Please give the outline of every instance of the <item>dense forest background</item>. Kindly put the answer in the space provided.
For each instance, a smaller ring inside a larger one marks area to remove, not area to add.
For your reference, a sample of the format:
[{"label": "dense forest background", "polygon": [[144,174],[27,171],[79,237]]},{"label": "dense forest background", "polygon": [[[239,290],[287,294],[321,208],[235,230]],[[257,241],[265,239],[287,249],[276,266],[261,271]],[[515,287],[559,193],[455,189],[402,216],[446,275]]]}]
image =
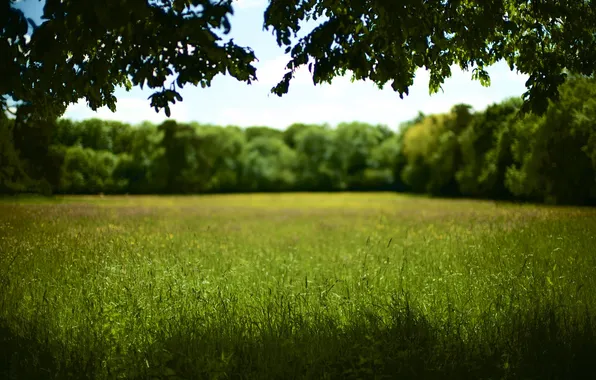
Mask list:
[{"label": "dense forest background", "polygon": [[447,114],[420,115],[397,130],[355,122],[336,126],[295,124],[283,131],[265,127],[240,128],[167,121],[158,126],[147,123],[135,126],[117,122],[94,119],[78,122],[62,119],[48,121],[35,118],[23,106],[14,119],[0,114],[0,193],[11,194],[30,192],[46,194],[112,194],[252,192],[281,191],[393,191],[426,193],[434,195],[526,200],[553,203],[596,204],[596,83],[595,79],[574,77],[560,89],[560,101],[551,104],[543,116],[519,114],[522,99],[509,99],[476,113],[467,105],[457,105]]}]

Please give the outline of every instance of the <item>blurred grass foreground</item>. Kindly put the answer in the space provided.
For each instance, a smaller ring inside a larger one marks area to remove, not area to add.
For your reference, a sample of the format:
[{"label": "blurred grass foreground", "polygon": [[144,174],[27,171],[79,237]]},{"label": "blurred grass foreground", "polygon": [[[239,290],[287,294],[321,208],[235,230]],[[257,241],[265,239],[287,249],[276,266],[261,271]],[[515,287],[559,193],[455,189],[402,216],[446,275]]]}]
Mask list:
[{"label": "blurred grass foreground", "polygon": [[171,197],[64,197],[51,200],[0,200],[0,379],[175,379],[228,378],[257,379],[336,378],[497,379],[596,378],[596,319],[596,209],[552,207],[460,200],[439,200],[382,193],[307,194],[302,193]]}]

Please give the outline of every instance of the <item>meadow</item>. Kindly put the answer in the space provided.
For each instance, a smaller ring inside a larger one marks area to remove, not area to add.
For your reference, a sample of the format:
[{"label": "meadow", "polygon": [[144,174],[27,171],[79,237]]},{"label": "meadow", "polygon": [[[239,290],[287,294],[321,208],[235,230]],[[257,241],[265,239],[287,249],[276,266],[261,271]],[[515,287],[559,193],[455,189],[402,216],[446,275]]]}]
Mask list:
[{"label": "meadow", "polygon": [[51,199],[7,198],[0,201],[0,378],[15,379],[183,379],[414,378],[419,379],[596,378],[596,209],[511,204],[488,201],[443,200],[383,193],[164,196],[56,197]]}]

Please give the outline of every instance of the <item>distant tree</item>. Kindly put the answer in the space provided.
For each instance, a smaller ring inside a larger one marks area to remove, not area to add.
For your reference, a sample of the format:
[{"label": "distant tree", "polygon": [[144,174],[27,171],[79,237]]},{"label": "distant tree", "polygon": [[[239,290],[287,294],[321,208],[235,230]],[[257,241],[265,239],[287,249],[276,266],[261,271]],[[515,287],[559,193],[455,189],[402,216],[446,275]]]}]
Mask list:
[{"label": "distant tree", "polygon": [[113,147],[113,142],[111,136],[111,128],[106,121],[95,118],[83,120],[79,123],[80,133],[80,143],[83,147],[95,150],[101,150],[112,151]]},{"label": "distant tree", "polygon": [[422,111],[418,111],[418,113],[415,117],[400,124],[399,129],[402,134],[410,127],[417,124],[421,123],[427,116]]},{"label": "distant tree", "polygon": [[115,154],[119,154],[123,153],[128,152],[132,149],[132,144],[134,136],[134,129],[128,124],[122,122],[114,121],[109,121],[107,120],[103,122],[106,124],[107,130],[108,135],[111,142],[111,152]]},{"label": "distant tree", "polygon": [[462,163],[456,174],[456,177],[460,192],[464,195],[481,197],[506,198],[511,195],[504,185],[505,170],[513,163],[511,152],[512,135],[512,125],[517,119],[518,111],[521,106],[521,99],[513,98],[491,105],[485,110],[477,114],[474,120],[458,137],[462,156]]},{"label": "distant tree", "polygon": [[7,118],[6,115],[0,113],[0,193],[17,193],[27,191],[31,181],[24,168],[17,151],[14,146],[13,132],[14,124],[14,120]]},{"label": "distant tree", "polygon": [[343,177],[341,173],[342,167],[342,161],[336,141],[336,131],[324,126],[311,125],[303,129],[295,135],[293,140],[295,145],[297,160],[298,187],[302,190],[315,191],[329,191],[345,189],[347,185],[344,181]]},{"label": "distant tree", "polygon": [[406,160],[402,150],[402,140],[403,136],[400,132],[386,139],[372,150],[369,162],[370,168],[365,171],[365,179],[367,184],[370,189],[381,190],[388,190],[405,191],[406,187],[402,180],[400,175],[403,168],[405,166]]},{"label": "distant tree", "polygon": [[204,126],[197,129],[198,137],[201,143],[199,153],[199,163],[197,171],[204,181],[204,186],[203,191],[214,192],[226,191],[227,192],[237,190],[241,184],[240,181],[242,166],[241,168],[241,156],[246,144],[246,139],[242,130],[235,127],[224,127]]},{"label": "distant tree", "polygon": [[249,141],[246,146],[241,157],[242,169],[242,188],[251,191],[277,191],[292,190],[296,181],[295,169],[296,163],[296,154],[279,138],[261,136]]},{"label": "distant tree", "polygon": [[269,127],[263,126],[253,126],[245,129],[245,133],[247,141],[251,141],[254,139],[261,137],[268,137],[280,139],[283,139],[283,131]]},{"label": "distant tree", "polygon": [[157,128],[164,134],[161,143],[164,153],[166,179],[166,191],[172,193],[187,192],[198,192],[204,190],[205,180],[202,176],[198,175],[198,168],[200,164],[199,152],[202,147],[201,142],[196,132],[196,129],[189,125],[184,124],[180,124],[172,120],[167,120]]},{"label": "distant tree", "polygon": [[[582,109],[574,113],[573,117],[573,121],[577,128],[588,136],[585,144],[582,148],[582,150],[590,159],[596,176],[596,98],[592,97],[585,100]],[[592,198],[596,200],[596,194],[592,193]]]},{"label": "distant tree", "polygon": [[123,191],[139,194],[140,193],[159,193],[165,191],[167,184],[167,162],[165,158],[165,150],[161,144],[164,135],[154,125],[143,125],[134,128],[130,151],[120,154],[118,164],[114,171],[115,182],[127,184],[123,187]]},{"label": "distant tree", "polygon": [[50,150],[51,143],[56,126],[55,120],[40,117],[30,104],[25,106],[19,107],[14,121],[13,136],[14,147],[18,153],[24,169],[29,177],[35,181],[35,186],[40,191],[44,193],[51,193],[52,186],[57,186],[59,179],[59,169],[62,163],[63,157]]},{"label": "distant tree", "polygon": [[418,123],[410,127],[404,134],[402,145],[402,150],[406,158],[406,164],[402,170],[401,174],[401,178],[414,192],[425,192],[429,178],[430,171],[425,158],[431,153],[429,147],[433,144],[432,148],[434,148],[434,142],[438,139],[434,136],[439,132],[434,131],[441,125],[437,120],[438,116],[433,115],[423,119]]},{"label": "distant tree", "polygon": [[82,134],[79,127],[80,123],[67,119],[60,118],[56,120],[56,125],[52,138],[51,143],[54,145],[72,146],[81,143],[81,136]]},{"label": "distant tree", "polygon": [[512,145],[514,164],[508,168],[505,180],[507,187],[517,196],[536,199],[551,203],[588,203],[596,201],[596,166],[594,166],[594,142],[596,138],[596,120],[594,116],[594,99],[596,99],[596,79],[575,77],[561,87],[560,102],[551,103],[546,113],[542,116],[530,116],[515,122],[515,139]]},{"label": "distant tree", "polygon": [[418,123],[410,126],[404,134],[403,143],[403,153],[406,159],[406,163],[401,174],[402,180],[415,191],[441,195],[457,195],[458,191],[455,175],[461,163],[461,154],[458,136],[469,126],[474,118],[469,105],[455,105],[450,113],[425,117]]},{"label": "distant tree", "polygon": [[322,126],[317,125],[313,124],[295,123],[287,127],[283,132],[283,140],[290,148],[295,149],[297,142],[297,136],[303,131],[311,128],[312,127],[327,127],[326,125]]},{"label": "distant tree", "polygon": [[341,162],[341,170],[342,180],[348,188],[355,189],[366,189],[365,172],[370,166],[370,157],[374,148],[384,140],[387,136],[384,128],[379,126],[375,127],[364,123],[355,122],[351,123],[342,123],[337,126],[336,135],[336,144]]},{"label": "distant tree", "polygon": [[110,193],[119,192],[125,184],[124,182],[118,183],[114,181],[113,173],[118,163],[118,157],[110,152],[106,151],[97,151],[79,146],[74,146],[65,148],[61,179],[59,190],[64,193],[86,193],[95,194],[103,192]]}]

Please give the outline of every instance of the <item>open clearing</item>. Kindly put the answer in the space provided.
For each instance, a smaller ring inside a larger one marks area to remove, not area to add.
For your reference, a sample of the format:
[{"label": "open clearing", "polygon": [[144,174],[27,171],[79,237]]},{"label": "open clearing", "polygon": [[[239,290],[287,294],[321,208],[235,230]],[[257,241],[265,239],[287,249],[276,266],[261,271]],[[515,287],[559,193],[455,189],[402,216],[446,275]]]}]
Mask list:
[{"label": "open clearing", "polygon": [[225,378],[565,378],[596,376],[593,360],[596,355],[596,209],[503,204],[488,201],[440,200],[383,193],[339,194],[273,194],[167,197],[73,197],[0,201],[0,378],[166,378],[170,379]]}]

